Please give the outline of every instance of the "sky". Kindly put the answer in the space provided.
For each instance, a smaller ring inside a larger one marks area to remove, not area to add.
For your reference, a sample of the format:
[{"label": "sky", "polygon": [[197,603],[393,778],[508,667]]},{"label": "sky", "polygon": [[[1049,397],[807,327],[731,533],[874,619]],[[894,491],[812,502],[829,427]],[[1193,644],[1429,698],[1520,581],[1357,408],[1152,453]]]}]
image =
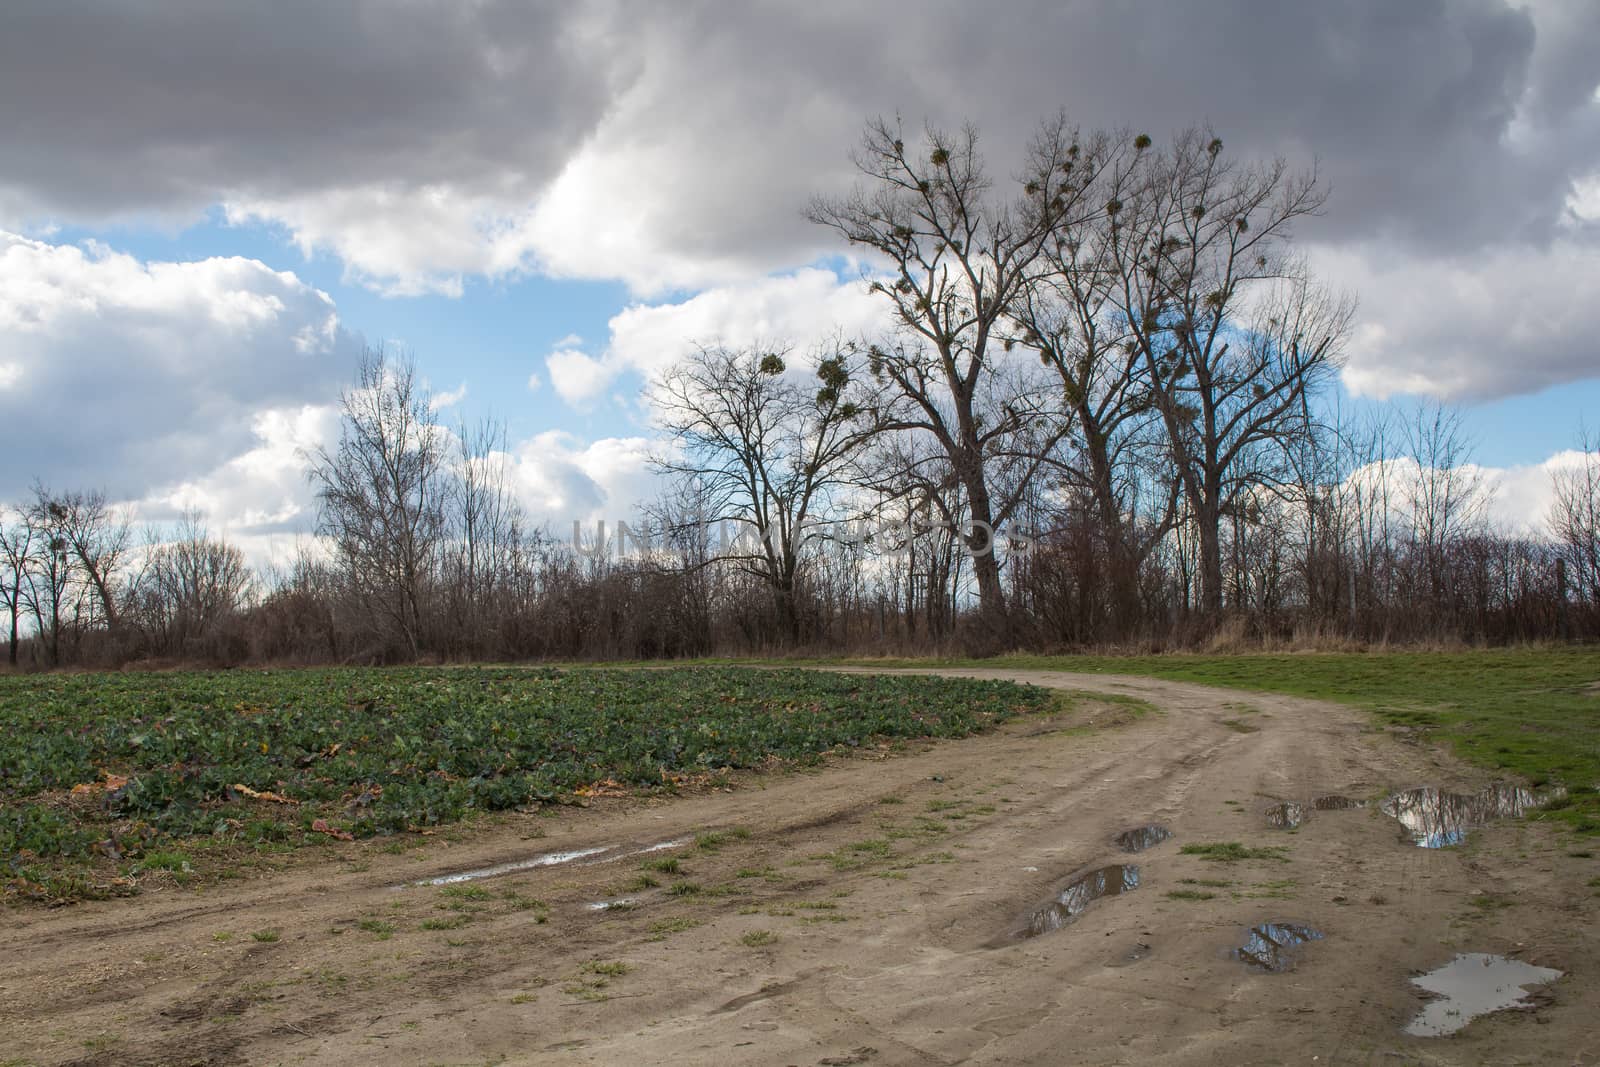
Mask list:
[{"label": "sky", "polygon": [[1060,110],[1081,126],[1127,128],[1161,140],[1192,124],[1210,123],[1234,155],[1316,167],[1332,195],[1296,235],[1317,275],[1359,301],[1340,400],[1356,406],[1436,400],[1459,405],[1504,523],[1528,525],[1545,505],[1548,470],[1570,459],[1581,419],[1600,424],[1600,10],[1593,0],[1336,0],[1310,5],[1258,0],[1073,0],[905,5],[817,0],[807,3],[368,1],[220,5],[208,0],[17,0],[0,8],[0,502],[19,499],[32,483],[103,490],[155,522],[192,508],[259,557],[280,552],[315,522],[304,452],[337,437],[337,399],[365,342],[412,352],[446,421],[505,420],[522,498],[543,521],[625,517],[656,485],[646,463],[655,436],[640,388],[694,342],[794,344],[872,329],[882,312],[860,283],[861,265],[801,215],[808,199],[851,187],[850,153],[869,117],[899,115],[909,130],[974,123],[996,174],[1012,174],[1031,129]]}]

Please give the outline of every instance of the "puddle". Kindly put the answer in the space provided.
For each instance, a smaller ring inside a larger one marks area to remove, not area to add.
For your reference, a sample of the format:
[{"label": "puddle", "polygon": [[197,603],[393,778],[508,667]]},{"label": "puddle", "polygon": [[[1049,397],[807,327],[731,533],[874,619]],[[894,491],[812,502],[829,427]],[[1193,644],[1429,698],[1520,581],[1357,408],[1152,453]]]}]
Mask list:
[{"label": "puddle", "polygon": [[1140,868],[1132,865],[1112,865],[1090,872],[1071,883],[1049,904],[1033,914],[1021,936],[1028,937],[1037,936],[1060,928],[1075,920],[1094,901],[1102,897],[1119,895],[1137,888],[1140,883]]},{"label": "puddle", "polygon": [[623,850],[611,845],[567,851],[545,853],[527,859],[410,882],[395,888],[446,886],[501,876],[507,874],[576,862],[604,855],[598,862],[606,863],[632,856],[647,854],[688,845],[693,839],[681,838],[658,843],[643,847]]},{"label": "puddle", "polygon": [[615,899],[593,902],[586,905],[587,911],[630,910],[638,906],[640,902],[637,898],[619,898]]},{"label": "puddle", "polygon": [[1447,1035],[1463,1028],[1475,1018],[1501,1010],[1533,1006],[1524,998],[1527,986],[1545,984],[1562,976],[1563,972],[1500,956],[1478,953],[1457,954],[1451,962],[1425,975],[1411,979],[1411,983],[1440,998],[1428,1003],[1403,1031],[1413,1036],[1430,1037]]},{"label": "puddle", "polygon": [[1266,818],[1269,825],[1275,828],[1284,829],[1297,829],[1305,819],[1306,811],[1304,806],[1295,802],[1284,802],[1267,809]]},{"label": "puddle", "polygon": [[407,883],[412,886],[444,886],[494,877],[515,872],[570,863],[612,851],[612,845],[586,849],[547,853],[524,860],[444,875],[434,878]]},{"label": "puddle", "polygon": [[1475,794],[1468,795],[1445,792],[1431,786],[1393,794],[1382,802],[1379,810],[1399,820],[1411,838],[1421,848],[1438,848],[1461,843],[1469,830],[1478,828],[1496,819],[1519,816],[1565,794],[1563,789],[1554,789],[1542,795],[1531,789],[1506,783],[1496,783]]},{"label": "puddle", "polygon": [[1307,925],[1294,923],[1264,923],[1250,928],[1247,932],[1245,943],[1231,952],[1232,956],[1251,966],[1272,973],[1283,973],[1293,969],[1296,963],[1297,949],[1306,942],[1324,939],[1323,932]]},{"label": "puddle", "polygon": [[1174,834],[1166,827],[1159,824],[1149,824],[1144,826],[1127,830],[1115,835],[1112,842],[1124,852],[1134,853],[1142,851],[1170,839]]},{"label": "puddle", "polygon": [[1315,798],[1313,802],[1313,809],[1320,811],[1361,809],[1365,807],[1364,801],[1340,795],[1328,795]]}]

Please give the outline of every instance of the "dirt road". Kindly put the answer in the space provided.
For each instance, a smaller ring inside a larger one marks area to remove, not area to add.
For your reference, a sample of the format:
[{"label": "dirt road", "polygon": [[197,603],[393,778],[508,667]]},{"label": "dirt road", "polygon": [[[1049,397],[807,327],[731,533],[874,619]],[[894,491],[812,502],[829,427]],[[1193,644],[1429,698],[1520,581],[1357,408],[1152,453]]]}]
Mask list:
[{"label": "dirt road", "polygon": [[[191,1064],[627,1064],[1600,1063],[1597,862],[1561,831],[1514,819],[1475,832],[1460,849],[1417,849],[1377,807],[1313,812],[1294,833],[1267,825],[1270,805],[1334,794],[1371,801],[1391,789],[1430,784],[1472,789],[1488,779],[1428,747],[1406,743],[1338,705],[1131,678],[1010,671],[955,672],[1144,698],[1160,711],[1131,719],[1126,704],[1092,701],[1050,718],[1030,718],[983,737],[831,761],[817,770],[748,776],[735,791],[672,799],[600,801],[390,853],[377,844],[344,845],[271,876],[55,910],[0,913],[0,1063]],[[1504,953],[1566,974],[1534,992],[1534,1009],[1486,1016],[1451,1038],[1421,1039],[1401,1033],[1423,1003],[1407,978],[1460,952]],[[1069,925],[1033,938],[1014,936],[1078,874],[1108,864],[1137,864],[1138,886],[1094,901]],[[1287,973],[1265,973],[1229,956],[1250,924],[1300,922],[1320,930]],[[545,865],[445,887],[399,884],[540,856]],[[1211,841],[1282,847],[1277,857],[1224,862],[1179,851]],[[1117,850],[1112,835],[1148,823],[1163,823],[1175,836],[1133,856]]]}]

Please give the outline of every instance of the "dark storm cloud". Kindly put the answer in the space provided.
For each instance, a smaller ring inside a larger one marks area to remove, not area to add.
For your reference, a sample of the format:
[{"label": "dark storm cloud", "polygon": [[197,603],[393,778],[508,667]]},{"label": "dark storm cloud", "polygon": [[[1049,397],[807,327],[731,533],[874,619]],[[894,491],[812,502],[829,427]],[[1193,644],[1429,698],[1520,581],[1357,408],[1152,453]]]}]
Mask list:
[{"label": "dark storm cloud", "polygon": [[405,186],[450,180],[490,188],[512,176],[548,177],[603,112],[615,87],[607,82],[613,68],[595,62],[584,15],[568,4],[339,2],[303,1],[221,5],[207,0],[95,3],[78,0],[25,0],[0,10],[0,187],[8,187],[23,207],[72,217],[203,208],[230,190],[277,196],[363,180],[392,180]]},{"label": "dark storm cloud", "polygon": [[[1088,125],[1133,125],[1156,134],[1208,120],[1240,151],[1319,156],[1339,198],[1330,234],[1384,230],[1443,247],[1511,235],[1545,235],[1559,214],[1571,176],[1599,160],[1600,8],[1584,3],[1542,5],[1534,12],[1487,0],[1287,4],[1257,0],[1139,3],[1116,0],[904,7],[866,4],[636,5],[349,3],[50,3],[11,4],[0,17],[0,113],[1,183],[33,210],[71,215],[204,207],[229,194],[281,198],[382,180],[406,188],[451,181],[490,195],[531,198],[614,109],[649,116],[629,136],[679,144],[685,157],[678,173],[634,175],[647,198],[656,182],[684,192],[723,185],[716,172],[771,174],[788,193],[839,167],[862,117],[879,112],[980,123],[998,151],[1017,145],[1034,122],[1061,107]],[[793,198],[773,199],[773,185],[745,187],[739,204],[714,199],[740,226],[677,214],[678,237],[712,246],[750,232],[751,215],[793,215]],[[626,99],[643,72],[652,98]],[[793,239],[803,232],[789,217],[776,228]]]}]

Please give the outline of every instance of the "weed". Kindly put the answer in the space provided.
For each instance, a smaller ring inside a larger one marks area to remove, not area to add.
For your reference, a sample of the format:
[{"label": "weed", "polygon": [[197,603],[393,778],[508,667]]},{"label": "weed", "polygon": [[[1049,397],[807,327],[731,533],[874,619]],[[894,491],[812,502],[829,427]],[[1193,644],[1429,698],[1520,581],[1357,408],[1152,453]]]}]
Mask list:
[{"label": "weed", "polygon": [[1186,855],[1195,855],[1211,861],[1229,863],[1253,860],[1269,860],[1286,862],[1287,847],[1281,846],[1249,847],[1237,842],[1187,844],[1181,847],[1180,852]]},{"label": "weed", "polygon": [[759,947],[771,945],[780,939],[776,932],[764,929],[750,931],[742,935],[740,939],[741,943],[748,947]]},{"label": "weed", "polygon": [[1169,898],[1177,900],[1198,901],[1210,900],[1215,898],[1215,893],[1191,889],[1169,890],[1165,895]]},{"label": "weed", "polygon": [[363,918],[356,924],[359,929],[376,935],[378,940],[387,940],[392,936],[396,928],[392,923],[373,918]]}]

